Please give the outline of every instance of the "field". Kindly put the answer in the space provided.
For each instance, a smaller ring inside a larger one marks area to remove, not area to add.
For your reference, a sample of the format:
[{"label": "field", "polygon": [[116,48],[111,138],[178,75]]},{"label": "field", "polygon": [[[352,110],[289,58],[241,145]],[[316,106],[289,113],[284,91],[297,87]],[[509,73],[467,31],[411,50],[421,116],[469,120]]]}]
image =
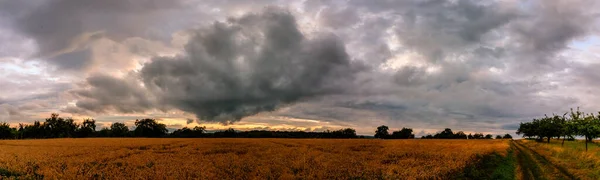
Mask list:
[{"label": "field", "polygon": [[509,140],[384,140],[362,139],[168,139],[134,138],[130,139],[118,138],[90,138],[86,139],[7,140],[0,141],[0,176],[29,179],[149,179],[325,179],[450,179],[454,177],[468,177],[472,175],[496,173],[497,169],[485,169],[495,161],[480,161],[485,158],[494,157],[501,159],[511,153]]}]

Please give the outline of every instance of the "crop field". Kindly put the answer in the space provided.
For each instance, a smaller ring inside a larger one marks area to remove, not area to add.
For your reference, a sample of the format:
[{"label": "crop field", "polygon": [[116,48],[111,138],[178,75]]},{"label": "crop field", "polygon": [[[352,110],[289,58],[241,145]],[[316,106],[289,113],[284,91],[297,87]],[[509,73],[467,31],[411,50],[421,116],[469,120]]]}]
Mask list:
[{"label": "crop field", "polygon": [[104,138],[88,138],[84,139],[9,140],[0,141],[0,175],[11,178],[28,179],[194,179],[448,179],[464,172],[467,167],[472,167],[484,157],[491,154],[506,156],[509,151],[510,144],[508,140],[380,140],[358,139],[200,139]]}]

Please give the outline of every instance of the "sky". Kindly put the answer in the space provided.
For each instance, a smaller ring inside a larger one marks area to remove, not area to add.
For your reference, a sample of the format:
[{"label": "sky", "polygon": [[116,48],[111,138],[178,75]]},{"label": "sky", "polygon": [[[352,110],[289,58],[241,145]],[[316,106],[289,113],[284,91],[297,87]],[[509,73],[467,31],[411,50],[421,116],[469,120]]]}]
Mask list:
[{"label": "sky", "polygon": [[578,107],[587,112],[600,111],[600,70],[599,2],[580,0],[397,0],[366,1],[362,0],[342,0],[336,1],[314,0],[291,1],[277,0],[54,0],[0,0],[0,121],[14,125],[42,121],[54,112],[80,121],[85,118],[94,118],[101,129],[115,122],[123,122],[132,127],[135,119],[154,118],[171,129],[186,127],[205,126],[210,130],[233,128],[240,130],[295,130],[314,131],[335,130],[348,127],[356,129],[358,134],[373,135],[377,126],[386,125],[393,131],[409,126],[419,136],[451,128],[455,131],[479,132],[495,134],[514,133],[521,122],[552,113],[561,114]]}]

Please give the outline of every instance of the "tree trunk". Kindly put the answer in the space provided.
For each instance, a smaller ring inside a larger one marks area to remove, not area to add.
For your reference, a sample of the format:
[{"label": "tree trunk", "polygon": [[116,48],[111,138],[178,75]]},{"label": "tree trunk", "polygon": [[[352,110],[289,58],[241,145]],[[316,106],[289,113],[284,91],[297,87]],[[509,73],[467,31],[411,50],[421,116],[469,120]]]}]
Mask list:
[{"label": "tree trunk", "polygon": [[548,143],[550,143],[550,141],[551,137],[548,137],[547,140]]},{"label": "tree trunk", "polygon": [[589,137],[585,136],[585,146],[587,152],[588,150],[588,138]]}]

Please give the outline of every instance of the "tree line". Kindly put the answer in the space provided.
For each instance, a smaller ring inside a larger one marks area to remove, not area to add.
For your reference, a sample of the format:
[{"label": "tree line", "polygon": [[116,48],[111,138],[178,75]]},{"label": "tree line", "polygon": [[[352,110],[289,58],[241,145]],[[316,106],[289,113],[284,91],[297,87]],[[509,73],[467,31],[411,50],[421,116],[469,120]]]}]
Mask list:
[{"label": "tree line", "polygon": [[[493,139],[494,136],[490,134],[485,135],[485,136],[481,133],[470,134],[466,134],[462,131],[455,133],[449,128],[445,128],[443,131],[439,132],[434,135],[429,134],[420,138],[425,139]],[[383,139],[411,139],[415,138],[414,134],[412,129],[403,127],[400,131],[393,131],[390,135],[388,126],[383,125],[378,127],[373,137]],[[512,136],[509,134],[505,134],[504,136],[498,135],[494,138],[499,139],[512,139]]]},{"label": "tree line", "polygon": [[590,113],[587,114],[579,110],[579,107],[575,112],[572,108],[570,112],[565,112],[562,116],[554,114],[550,116],[545,115],[541,118],[536,118],[529,122],[521,122],[516,133],[528,138],[534,138],[539,141],[544,141],[544,139],[549,143],[551,138],[555,138],[559,140],[562,136],[562,146],[565,140],[574,140],[576,136],[584,137],[585,140],[586,152],[588,148],[588,142],[592,142],[593,139],[600,137],[600,111],[598,114]]},{"label": "tree line", "polygon": [[237,131],[232,128],[212,133],[208,133],[205,127],[201,127],[197,126],[192,128],[185,127],[169,133],[166,125],[158,122],[154,119],[143,119],[134,121],[135,127],[132,131],[123,123],[116,122],[109,127],[105,127],[96,132],[96,121],[92,119],[86,119],[81,123],[77,123],[71,118],[63,118],[56,114],[52,114],[50,118],[46,118],[44,122],[36,121],[32,124],[19,124],[18,127],[12,127],[7,123],[0,123],[0,139],[32,139],[55,138],[73,138],[96,137],[163,137],[186,138],[210,137],[217,138],[223,137],[242,138],[359,138],[354,129],[348,128],[333,131],[315,132],[293,131],[267,131],[263,130],[243,131]]}]

